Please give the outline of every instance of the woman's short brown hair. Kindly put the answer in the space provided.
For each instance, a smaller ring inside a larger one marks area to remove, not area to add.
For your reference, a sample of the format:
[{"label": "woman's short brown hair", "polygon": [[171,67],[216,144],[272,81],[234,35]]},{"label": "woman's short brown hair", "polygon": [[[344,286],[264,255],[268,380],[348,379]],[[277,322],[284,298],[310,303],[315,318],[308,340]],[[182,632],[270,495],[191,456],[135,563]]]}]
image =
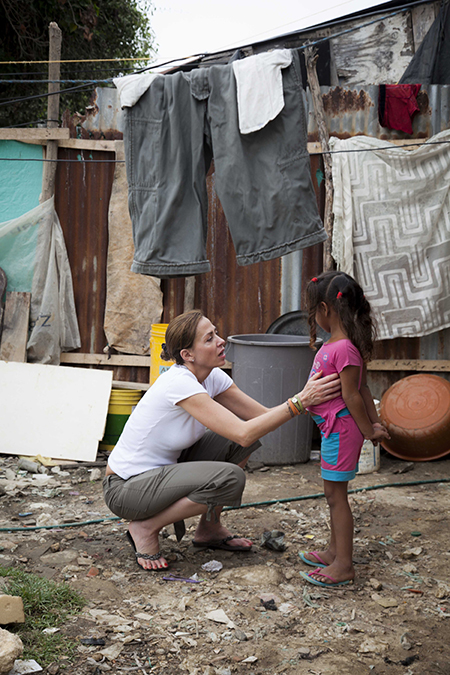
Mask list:
[{"label": "woman's short brown hair", "polygon": [[165,342],[162,346],[161,359],[167,361],[174,361],[179,365],[185,364],[180,353],[183,349],[190,349],[193,345],[196,335],[198,325],[201,319],[205,317],[201,310],[193,309],[174,318],[168,325],[165,336]]}]

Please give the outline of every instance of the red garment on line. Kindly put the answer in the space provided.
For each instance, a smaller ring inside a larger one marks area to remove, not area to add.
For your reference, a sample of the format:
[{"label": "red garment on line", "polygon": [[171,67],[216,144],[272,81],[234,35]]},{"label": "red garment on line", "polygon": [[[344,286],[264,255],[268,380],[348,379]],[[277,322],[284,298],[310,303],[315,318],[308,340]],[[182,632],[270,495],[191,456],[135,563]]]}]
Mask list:
[{"label": "red garment on line", "polygon": [[416,98],[422,84],[400,84],[398,85],[380,85],[379,98],[379,121],[381,126],[405,132],[412,135],[412,116],[420,109],[417,105]]}]

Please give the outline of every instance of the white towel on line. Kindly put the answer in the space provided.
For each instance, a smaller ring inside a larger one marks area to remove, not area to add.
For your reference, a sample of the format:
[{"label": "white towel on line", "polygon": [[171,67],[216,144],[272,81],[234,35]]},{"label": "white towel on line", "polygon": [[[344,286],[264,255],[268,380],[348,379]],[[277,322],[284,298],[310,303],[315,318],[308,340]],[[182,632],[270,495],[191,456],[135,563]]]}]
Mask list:
[{"label": "white towel on line", "polygon": [[[292,50],[284,49],[267,52],[236,61],[232,63],[237,87],[238,114],[240,133],[247,134],[262,129],[279,114],[284,106],[283,84],[281,70],[289,66],[292,61]],[[163,75],[149,72],[145,72],[112,79],[119,92],[120,103],[121,107],[132,107],[148,89],[156,77]]]},{"label": "white towel on line", "polygon": [[143,73],[138,73],[112,79],[119,93],[119,95],[121,108],[134,106],[140,98],[148,89],[156,77],[161,74],[147,72]]},{"label": "white towel on line", "polygon": [[288,49],[280,49],[252,56],[233,62],[233,70],[236,78],[239,125],[240,132],[245,135],[259,130],[264,127],[279,114],[284,106],[284,100],[282,76],[281,70],[289,66],[292,61],[292,52]]}]

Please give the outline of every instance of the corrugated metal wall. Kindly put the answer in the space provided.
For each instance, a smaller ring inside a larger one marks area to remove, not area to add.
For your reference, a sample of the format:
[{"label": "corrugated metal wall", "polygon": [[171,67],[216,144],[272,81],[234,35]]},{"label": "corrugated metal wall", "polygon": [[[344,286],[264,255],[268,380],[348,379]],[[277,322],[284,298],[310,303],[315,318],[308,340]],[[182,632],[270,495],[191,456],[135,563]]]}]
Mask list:
[{"label": "corrugated metal wall", "polygon": [[[237,266],[234,250],[222,208],[214,190],[214,175],[211,170],[208,179],[209,207],[208,238],[208,254],[212,267],[211,273],[196,277],[195,303],[215,322],[222,336],[240,333],[265,332],[271,323],[283,313],[303,308],[302,293],[307,281],[322,270],[322,245],[312,247],[296,254],[293,264],[285,265],[279,260],[243,267]],[[115,164],[89,164],[88,158],[111,159],[111,153],[79,151],[60,149],[60,156],[80,161],[57,166],[56,206],[64,232],[73,274],[76,303],[82,338],[81,352],[101,353],[106,344],[103,322],[106,293],[107,213]],[[378,122],[378,86],[359,88],[322,87],[327,124],[331,133],[344,138],[358,134],[390,139],[412,138],[402,133],[381,128]],[[423,338],[406,338],[381,342],[377,346],[376,359],[450,359],[450,330]],[[419,96],[420,111],[413,120],[414,138],[426,138],[450,126],[450,86],[432,85],[423,89]],[[184,310],[184,278],[162,281],[164,296],[164,309],[162,321],[166,322]],[[370,374],[372,390],[378,398],[396,380],[410,373],[384,371]],[[145,368],[114,368],[115,379],[143,382],[149,377]],[[321,165],[321,156],[311,156],[311,169],[317,197],[322,211],[323,185],[318,187],[317,178]],[[317,141],[317,131],[310,101],[308,141]],[[292,288],[300,289],[298,294],[292,294]]]},{"label": "corrugated metal wall", "polygon": [[[78,351],[82,353],[102,354],[107,342],[103,328],[106,297],[106,270],[108,243],[108,211],[115,166],[114,162],[115,154],[111,152],[87,151],[59,148],[59,159],[78,160],[58,163],[55,191],[55,205],[64,234],[72,274],[76,309],[81,339],[81,347]],[[136,367],[103,367],[113,371],[113,379],[135,382],[148,382],[149,376],[148,369]],[[89,160],[109,160],[109,163],[97,163]]]}]

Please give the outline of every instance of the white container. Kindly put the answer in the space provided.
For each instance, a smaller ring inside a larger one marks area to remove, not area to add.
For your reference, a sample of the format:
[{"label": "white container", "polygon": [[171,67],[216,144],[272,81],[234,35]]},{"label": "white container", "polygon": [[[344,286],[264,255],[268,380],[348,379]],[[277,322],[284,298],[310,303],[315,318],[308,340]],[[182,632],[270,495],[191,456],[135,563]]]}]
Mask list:
[{"label": "white container", "polygon": [[378,443],[375,447],[371,440],[364,440],[358,465],[357,475],[371,473],[380,469],[380,447]]}]

